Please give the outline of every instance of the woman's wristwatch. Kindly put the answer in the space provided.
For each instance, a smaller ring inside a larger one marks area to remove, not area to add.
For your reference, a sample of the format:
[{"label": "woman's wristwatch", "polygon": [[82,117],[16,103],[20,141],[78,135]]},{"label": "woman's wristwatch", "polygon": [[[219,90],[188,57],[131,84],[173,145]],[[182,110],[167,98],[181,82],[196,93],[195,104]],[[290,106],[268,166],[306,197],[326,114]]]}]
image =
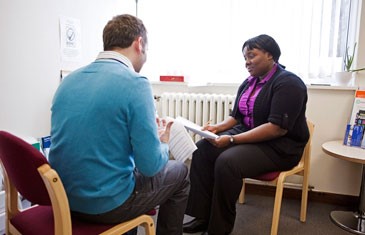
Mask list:
[{"label": "woman's wristwatch", "polygon": [[230,139],[229,140],[232,145],[234,142],[234,138],[231,134],[230,136]]}]

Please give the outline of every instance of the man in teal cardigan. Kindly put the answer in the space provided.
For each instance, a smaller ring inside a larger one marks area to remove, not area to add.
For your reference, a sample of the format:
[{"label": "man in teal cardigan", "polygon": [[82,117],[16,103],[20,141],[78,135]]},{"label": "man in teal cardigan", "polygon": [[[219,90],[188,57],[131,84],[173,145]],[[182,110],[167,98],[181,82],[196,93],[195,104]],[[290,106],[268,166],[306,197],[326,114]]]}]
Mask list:
[{"label": "man in teal cardigan", "polygon": [[118,15],[108,22],[103,31],[104,49],[92,63],[71,73],[63,80],[55,94],[52,106],[50,163],[58,172],[65,186],[73,215],[85,220],[101,223],[120,223],[147,212],[159,205],[159,212],[157,224],[157,234],[182,235],[182,224],[189,190],[188,169],[183,163],[169,160],[169,151],[168,146],[170,123],[165,130],[159,133],[155,117],[155,109],[151,86],[146,77],[141,76],[139,72],[146,60],[147,33],[142,21],[132,15]]}]

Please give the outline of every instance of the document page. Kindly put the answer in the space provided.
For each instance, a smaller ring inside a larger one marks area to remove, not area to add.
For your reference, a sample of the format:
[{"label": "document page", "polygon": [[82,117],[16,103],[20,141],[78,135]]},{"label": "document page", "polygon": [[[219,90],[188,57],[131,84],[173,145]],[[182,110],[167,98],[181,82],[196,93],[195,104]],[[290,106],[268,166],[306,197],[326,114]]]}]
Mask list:
[{"label": "document page", "polygon": [[169,145],[170,152],[174,158],[174,159],[183,162],[185,162],[189,157],[190,159],[193,153],[197,148],[191,137],[183,125],[179,122],[174,122],[171,127],[170,132],[170,137],[168,145]]},{"label": "document page", "polygon": [[186,128],[191,131],[195,133],[200,135],[201,136],[206,138],[215,139],[219,137],[219,136],[212,132],[206,130],[202,130],[202,126],[200,126],[180,116],[175,118],[176,121],[182,123],[185,127]]}]

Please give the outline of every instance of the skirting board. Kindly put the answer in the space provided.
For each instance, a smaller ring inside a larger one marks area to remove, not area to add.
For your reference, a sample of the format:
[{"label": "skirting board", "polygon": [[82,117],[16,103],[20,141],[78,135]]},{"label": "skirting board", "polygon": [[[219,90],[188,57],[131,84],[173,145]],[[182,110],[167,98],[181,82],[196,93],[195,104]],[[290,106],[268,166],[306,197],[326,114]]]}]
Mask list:
[{"label": "skirting board", "polygon": [[[359,198],[356,196],[345,195],[329,193],[319,192],[309,190],[308,195],[308,202],[313,201],[325,203],[342,206],[353,208],[357,208]],[[276,187],[269,185],[254,184],[250,183],[246,183],[245,187],[246,193],[250,194],[254,194],[274,197],[275,193]],[[284,187],[283,196],[285,198],[296,199],[301,200],[301,189],[287,188]]]}]

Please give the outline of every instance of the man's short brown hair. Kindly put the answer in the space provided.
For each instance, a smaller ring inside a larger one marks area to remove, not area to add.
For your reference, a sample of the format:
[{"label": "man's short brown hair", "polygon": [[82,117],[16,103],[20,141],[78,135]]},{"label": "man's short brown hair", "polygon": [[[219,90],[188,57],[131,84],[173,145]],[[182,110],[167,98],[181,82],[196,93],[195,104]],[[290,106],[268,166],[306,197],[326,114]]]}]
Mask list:
[{"label": "man's short brown hair", "polygon": [[113,19],[108,22],[104,28],[103,35],[104,51],[111,50],[115,48],[125,48],[129,47],[136,38],[140,37],[144,40],[144,45],[147,45],[147,31],[142,21],[136,17],[128,14],[124,14],[113,17]]}]

